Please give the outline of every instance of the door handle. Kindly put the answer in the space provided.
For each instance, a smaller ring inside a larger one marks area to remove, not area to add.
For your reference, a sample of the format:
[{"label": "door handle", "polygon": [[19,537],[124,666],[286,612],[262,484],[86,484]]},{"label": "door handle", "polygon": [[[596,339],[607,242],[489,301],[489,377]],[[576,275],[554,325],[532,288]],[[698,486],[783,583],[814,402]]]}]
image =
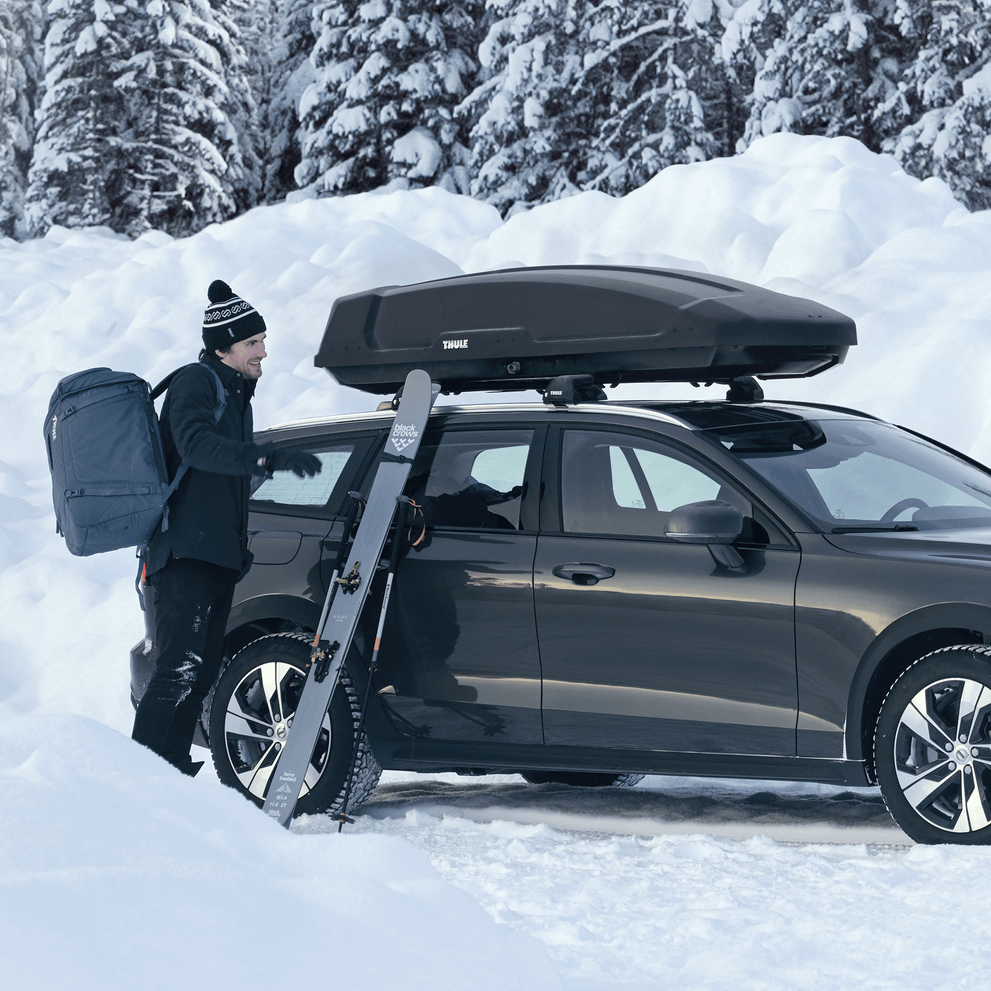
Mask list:
[{"label": "door handle", "polygon": [[556,565],[551,572],[558,577],[570,580],[577,585],[595,585],[598,581],[610,578],[615,574],[615,569],[610,567],[597,564],[580,562]]}]

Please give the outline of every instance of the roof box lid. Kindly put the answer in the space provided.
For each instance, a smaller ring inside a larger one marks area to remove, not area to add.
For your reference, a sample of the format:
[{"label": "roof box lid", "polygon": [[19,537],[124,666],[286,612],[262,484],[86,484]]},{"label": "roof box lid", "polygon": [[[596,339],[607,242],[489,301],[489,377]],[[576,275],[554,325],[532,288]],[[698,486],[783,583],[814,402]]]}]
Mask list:
[{"label": "roof box lid", "polygon": [[841,362],[856,339],[855,321],[821,304],[732,280],[687,271],[603,266],[562,266],[513,269],[475,274],[411,285],[379,288],[339,298],[334,303],[314,365],[327,369],[340,383],[376,394],[394,394],[412,368],[424,368],[445,391],[544,389],[555,376],[590,373],[596,382],[728,381],[741,376],[798,377],[813,375]]}]

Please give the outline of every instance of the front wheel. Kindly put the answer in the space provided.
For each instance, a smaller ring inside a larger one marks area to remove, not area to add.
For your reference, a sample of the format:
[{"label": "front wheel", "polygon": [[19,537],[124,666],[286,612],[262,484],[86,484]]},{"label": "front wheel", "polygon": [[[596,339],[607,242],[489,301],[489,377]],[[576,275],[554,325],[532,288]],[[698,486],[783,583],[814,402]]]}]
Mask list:
[{"label": "front wheel", "polygon": [[[280,751],[289,732],[303,686],[311,649],[309,637],[290,634],[268,636],[252,642],[235,655],[218,683],[211,710],[210,729],[211,751],[219,779],[262,806]],[[351,761],[357,749],[354,777],[348,802],[349,811],[358,808],[370,797],[382,771],[371,750],[365,733],[355,740],[360,711],[360,701],[346,670],[342,670],[304,778],[294,815],[341,811]]]},{"label": "front wheel", "polygon": [[874,750],[876,771],[883,798],[896,823],[913,839],[922,844],[991,844],[991,646],[956,646],[935,651],[914,663],[894,684],[883,703],[876,728]]}]

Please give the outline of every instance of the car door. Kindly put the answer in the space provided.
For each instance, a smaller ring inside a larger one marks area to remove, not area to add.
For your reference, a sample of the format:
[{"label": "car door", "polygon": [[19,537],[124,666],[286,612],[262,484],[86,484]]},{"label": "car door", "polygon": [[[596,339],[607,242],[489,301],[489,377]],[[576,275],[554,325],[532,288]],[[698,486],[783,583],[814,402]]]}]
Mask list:
[{"label": "car door", "polygon": [[[691,450],[654,435],[603,428],[576,427],[556,430],[548,440],[547,485],[534,567],[534,594],[543,677],[543,724],[546,744],[704,753],[794,755],[797,705],[794,627],[795,582],[801,557],[796,544],[733,481]],[[705,545],[677,544],[663,535],[670,510],[687,503],[716,498],[735,504],[745,518],[744,539],[739,546],[745,564],[733,569],[718,565]]]},{"label": "car door", "polygon": [[532,572],[536,538],[536,486],[529,482],[539,476],[541,432],[533,427],[510,425],[487,428],[457,427],[425,435],[405,490],[421,511],[410,531],[414,544],[398,566],[383,637],[376,686],[385,710],[400,733],[429,741],[541,744],[540,696],[541,688],[532,595]]},{"label": "car door", "polygon": [[300,478],[290,471],[278,472],[258,485],[251,498],[248,534],[249,548],[254,558],[251,570],[239,586],[236,602],[258,595],[287,593],[323,603],[342,528],[334,519],[342,513],[347,490],[363,473],[378,433],[365,433],[333,437],[290,438],[278,446],[308,451],[320,460],[323,469],[316,476]]}]

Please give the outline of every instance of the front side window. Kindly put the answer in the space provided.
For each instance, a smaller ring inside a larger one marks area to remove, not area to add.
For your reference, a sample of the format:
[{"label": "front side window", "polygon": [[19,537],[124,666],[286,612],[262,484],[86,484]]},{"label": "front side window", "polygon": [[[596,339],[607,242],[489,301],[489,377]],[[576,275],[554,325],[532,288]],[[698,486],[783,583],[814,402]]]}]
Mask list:
[{"label": "front side window", "polygon": [[421,446],[405,491],[422,509],[427,526],[479,529],[519,529],[522,490],[533,430],[451,430],[439,435],[427,435]]},{"label": "front side window", "polygon": [[616,432],[592,430],[567,430],[564,435],[562,449],[561,502],[563,528],[567,532],[663,536],[671,510],[690,503],[718,499],[734,504],[745,517],[751,514],[750,503],[699,462],[678,450],[647,438]]},{"label": "front side window", "polygon": [[837,420],[797,421],[706,432],[826,528],[838,530],[868,527],[929,529],[972,526],[991,526],[991,476],[933,444],[887,423],[868,421]]}]

